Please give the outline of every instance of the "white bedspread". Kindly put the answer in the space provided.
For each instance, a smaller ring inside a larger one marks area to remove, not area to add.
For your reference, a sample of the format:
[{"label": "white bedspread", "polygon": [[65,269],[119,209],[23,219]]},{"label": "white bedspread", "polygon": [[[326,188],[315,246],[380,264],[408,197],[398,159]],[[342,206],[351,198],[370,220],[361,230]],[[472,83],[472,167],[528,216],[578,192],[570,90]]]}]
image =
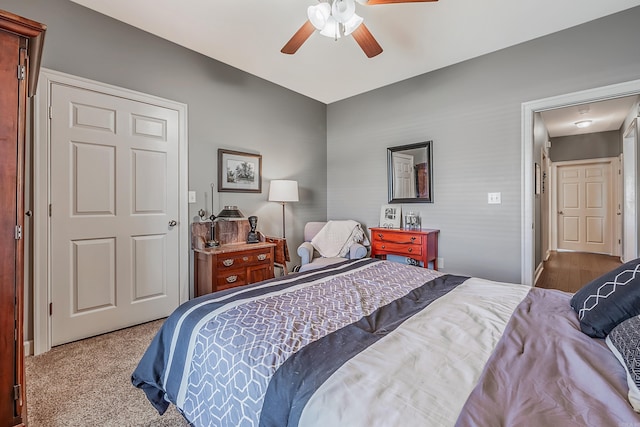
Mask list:
[{"label": "white bedspread", "polygon": [[[485,364],[499,340],[514,310],[531,289],[527,286],[494,282],[476,278],[471,278],[402,324],[399,328],[346,363],[325,382],[309,401],[302,414],[300,426],[323,426],[376,427],[399,426],[408,427],[453,426],[463,405],[479,378]],[[425,385],[417,388],[416,383]],[[415,390],[408,394],[406,390]]]}]

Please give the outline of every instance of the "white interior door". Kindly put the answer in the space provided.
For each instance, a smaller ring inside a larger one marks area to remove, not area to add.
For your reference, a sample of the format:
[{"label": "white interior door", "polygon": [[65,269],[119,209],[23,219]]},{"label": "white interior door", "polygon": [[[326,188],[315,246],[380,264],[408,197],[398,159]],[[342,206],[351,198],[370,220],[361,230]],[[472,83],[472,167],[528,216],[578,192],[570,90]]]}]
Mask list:
[{"label": "white interior door", "polygon": [[51,88],[50,151],[50,247],[51,273],[51,345],[57,345],[166,316],[179,305],[179,235],[175,222],[178,218],[178,118],[175,110],[115,96],[60,84],[53,84]]},{"label": "white interior door", "polygon": [[557,220],[558,232],[558,250],[565,250],[611,254],[612,249],[611,214],[612,193],[611,162],[596,162],[557,166],[557,202],[558,216]]},{"label": "white interior door", "polygon": [[394,174],[393,179],[394,191],[393,198],[416,198],[414,166],[414,156],[400,153],[393,153],[392,157]]}]

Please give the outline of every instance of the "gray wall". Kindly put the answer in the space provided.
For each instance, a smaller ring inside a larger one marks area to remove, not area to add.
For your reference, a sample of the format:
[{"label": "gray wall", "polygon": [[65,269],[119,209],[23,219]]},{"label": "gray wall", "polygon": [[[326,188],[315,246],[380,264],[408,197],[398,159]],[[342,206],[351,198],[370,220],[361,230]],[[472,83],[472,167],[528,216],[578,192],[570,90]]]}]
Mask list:
[{"label": "gray wall", "polygon": [[621,151],[621,140],[620,130],[559,137],[550,138],[551,146],[549,153],[550,158],[553,162],[576,160],[581,160],[599,158],[616,157],[620,155]]},{"label": "gray wall", "polygon": [[[371,227],[378,224],[380,206],[386,203],[386,147],[433,139],[434,181],[434,203],[402,207],[421,211],[423,227],[440,228],[439,256],[445,259],[445,271],[479,276],[499,280],[519,282],[521,278],[521,208],[522,162],[521,107],[524,102],[640,78],[640,7],[427,74],[329,105],[328,110],[328,214],[329,218],[352,217]],[[502,205],[487,205],[487,192],[502,192]]]},{"label": "gray wall", "polygon": [[[220,193],[219,200],[214,199],[216,211],[226,204],[238,205],[245,215],[259,215],[258,229],[270,235],[281,235],[281,204],[266,201],[270,179],[297,179],[300,187],[300,202],[287,205],[287,234],[293,260],[298,260],[294,250],[302,240],[302,229],[305,222],[311,220],[325,220],[326,213],[326,106],[320,103],[97,13],[66,0],[0,0],[0,8],[46,24],[48,28],[44,48],[43,67],[166,98],[188,104],[189,172],[189,188],[197,192],[198,203],[190,205],[190,218],[196,217],[198,209],[205,207],[210,210],[210,183],[217,182],[217,148],[223,148],[263,154],[263,194]],[[32,338],[32,292],[31,273],[27,271],[26,296],[26,338]]]}]

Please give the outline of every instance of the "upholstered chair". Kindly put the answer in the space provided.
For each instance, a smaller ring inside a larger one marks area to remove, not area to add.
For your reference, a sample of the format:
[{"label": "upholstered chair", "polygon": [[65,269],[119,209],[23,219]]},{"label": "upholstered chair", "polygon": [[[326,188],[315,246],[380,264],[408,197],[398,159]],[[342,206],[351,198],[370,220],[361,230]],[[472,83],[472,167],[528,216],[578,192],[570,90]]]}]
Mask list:
[{"label": "upholstered chair", "polygon": [[311,243],[313,239],[328,222],[309,222],[305,225],[304,232],[304,242],[298,247],[297,252],[301,259],[301,265],[299,269],[301,272],[315,269],[350,259],[358,259],[367,256],[369,242],[365,233],[363,241],[359,243],[352,243],[345,255],[342,257],[323,257]]}]

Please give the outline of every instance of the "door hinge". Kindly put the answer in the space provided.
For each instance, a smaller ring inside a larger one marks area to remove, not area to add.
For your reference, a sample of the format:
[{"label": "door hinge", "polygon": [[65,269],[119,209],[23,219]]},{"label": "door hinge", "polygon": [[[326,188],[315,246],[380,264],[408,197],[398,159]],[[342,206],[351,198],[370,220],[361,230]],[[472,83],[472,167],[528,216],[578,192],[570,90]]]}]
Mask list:
[{"label": "door hinge", "polygon": [[15,230],[15,240],[19,240],[22,239],[22,226],[20,225],[16,225]]},{"label": "door hinge", "polygon": [[17,384],[13,386],[14,396],[13,396],[16,401],[20,400],[22,396],[21,385],[19,384]]},{"label": "door hinge", "polygon": [[52,215],[52,204],[49,204],[48,207],[48,214],[50,218]]},{"label": "door hinge", "polygon": [[52,316],[53,310],[53,305],[51,302],[49,305],[49,315]]},{"label": "door hinge", "polygon": [[26,76],[26,67],[23,65],[18,65],[17,68],[17,79],[20,80],[24,80]]},{"label": "door hinge", "polygon": [[52,119],[53,117],[53,109],[51,105],[50,107],[49,105],[48,110],[49,119]]}]

